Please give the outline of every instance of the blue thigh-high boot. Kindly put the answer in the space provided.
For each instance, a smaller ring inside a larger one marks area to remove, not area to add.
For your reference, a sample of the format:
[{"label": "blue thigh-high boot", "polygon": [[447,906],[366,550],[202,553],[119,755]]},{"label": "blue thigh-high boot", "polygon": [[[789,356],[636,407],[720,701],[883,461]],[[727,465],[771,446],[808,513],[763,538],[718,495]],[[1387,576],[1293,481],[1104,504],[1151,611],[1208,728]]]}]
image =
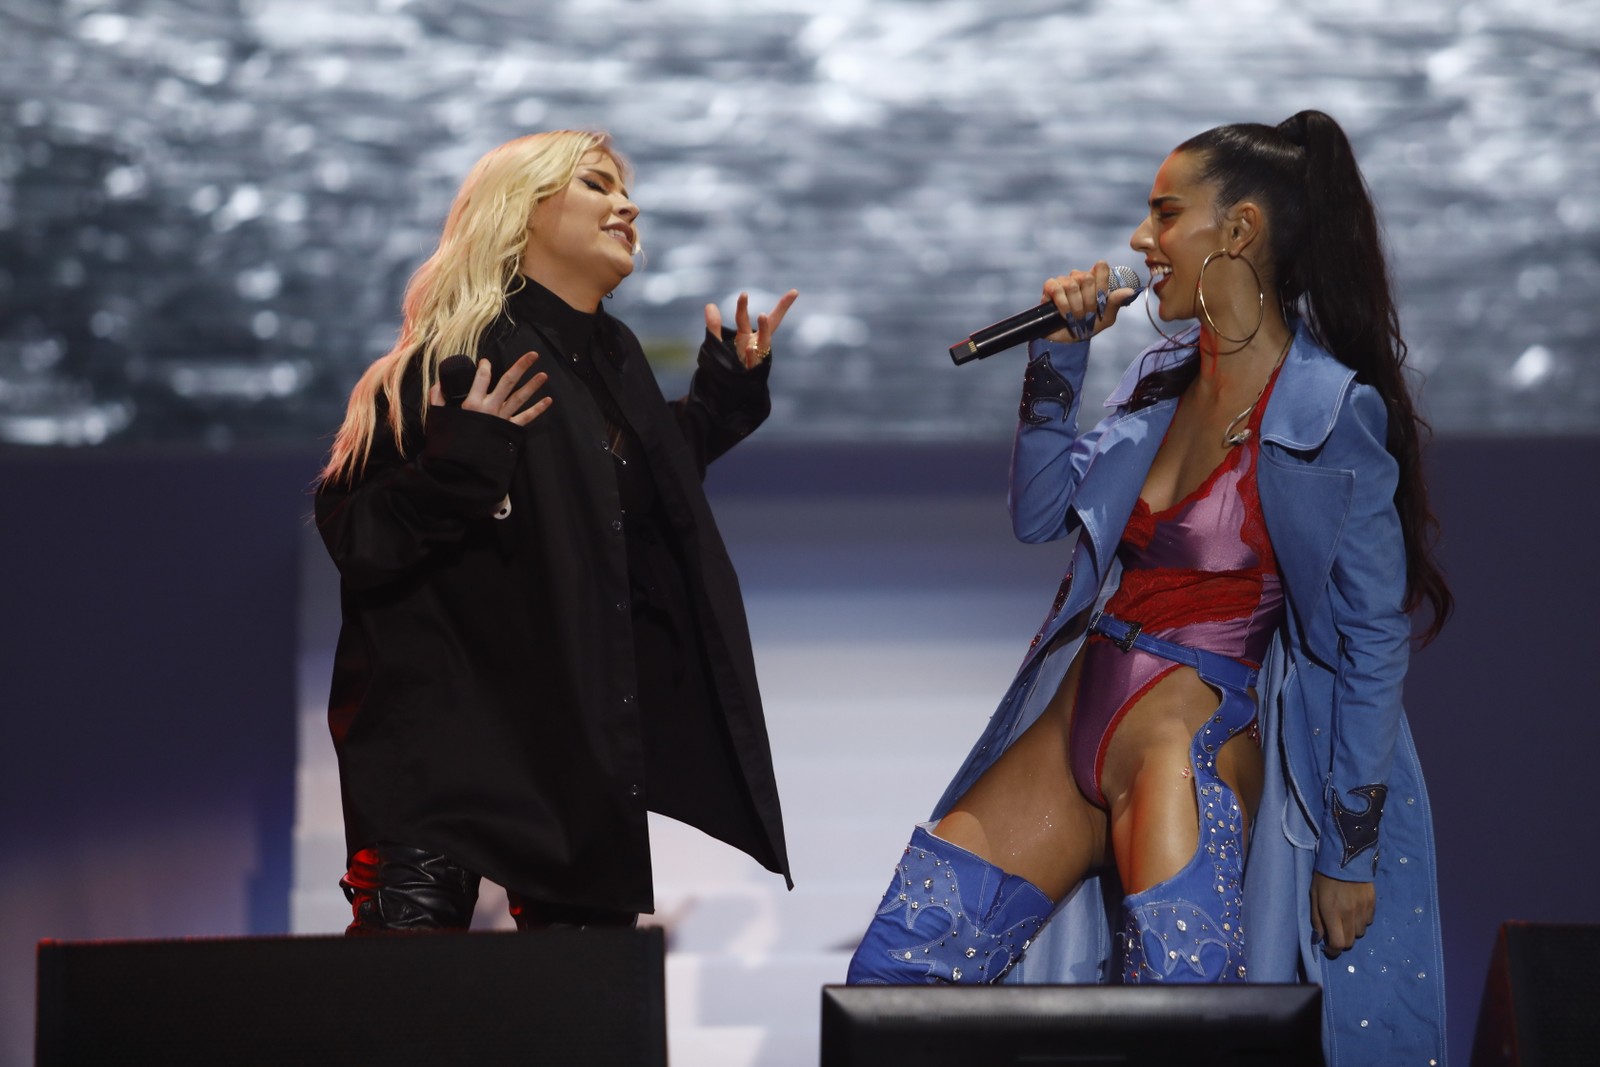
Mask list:
[{"label": "blue thigh-high boot", "polygon": [[848,984],[983,984],[998,981],[1022,956],[1055,907],[1050,898],[1030,882],[1008,873],[968,851],[934,836],[926,826],[917,826],[881,904],[850,963],[846,979]]},{"label": "blue thigh-high boot", "polygon": [[1162,982],[1207,983],[1246,981],[1246,945],[1242,921],[1245,829],[1238,797],[1215,773],[1215,754],[1223,742],[1254,718],[1254,705],[1245,694],[1226,691],[1222,705],[1195,736],[1190,748],[1199,817],[1199,842],[1195,855],[1175,876],[1123,899],[1124,983]]}]

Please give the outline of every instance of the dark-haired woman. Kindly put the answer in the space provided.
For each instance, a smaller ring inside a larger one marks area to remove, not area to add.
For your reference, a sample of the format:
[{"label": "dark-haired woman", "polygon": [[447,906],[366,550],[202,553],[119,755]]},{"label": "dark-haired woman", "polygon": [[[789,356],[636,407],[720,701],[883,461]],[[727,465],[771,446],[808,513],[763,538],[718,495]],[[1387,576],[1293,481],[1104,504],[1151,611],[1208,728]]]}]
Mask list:
[{"label": "dark-haired woman", "polygon": [[[1090,337],[1114,323],[1127,292],[1109,292],[1107,265],[1048,280],[1043,289],[1070,326],[1031,348],[1013,458],[1011,506],[1016,534],[1026,542],[1073,539],[1071,567],[1015,682],[928,824],[917,829],[850,968],[850,982],[1122,981],[1157,982],[1317,981],[1324,986],[1331,1063],[1443,1063],[1443,997],[1429,807],[1400,702],[1414,610],[1427,603],[1436,633],[1452,599],[1429,551],[1432,522],[1420,473],[1418,419],[1401,373],[1404,354],[1373,207],[1344,131],[1322,112],[1303,112],[1279,125],[1220,126],[1183,144],[1162,164],[1131,246],[1145,257],[1160,320],[1199,319],[1198,325],[1142,354],[1108,402],[1112,412],[1086,433],[1076,428]],[[1121,904],[1107,915],[1102,878]]]}]

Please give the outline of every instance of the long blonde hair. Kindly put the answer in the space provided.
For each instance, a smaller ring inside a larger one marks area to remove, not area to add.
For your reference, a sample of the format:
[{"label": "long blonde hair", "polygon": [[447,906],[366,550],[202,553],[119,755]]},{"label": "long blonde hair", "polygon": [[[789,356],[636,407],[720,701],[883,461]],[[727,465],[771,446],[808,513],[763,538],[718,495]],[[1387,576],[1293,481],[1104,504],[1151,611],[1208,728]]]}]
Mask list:
[{"label": "long blonde hair", "polygon": [[401,384],[413,359],[419,359],[422,378],[419,418],[427,420],[430,388],[437,381],[439,364],[451,354],[464,353],[476,360],[478,337],[504,310],[507,293],[517,275],[527,240],[528,223],[536,205],[570,184],[584,155],[599,149],[612,157],[626,181],[630,168],[604,131],[559,130],[520,137],[492,149],[473,166],[453,201],[436,250],[410,277],[403,300],[403,320],[395,345],[368,367],[356,384],[322,476],[325,481],[352,480],[364,470],[378,428],[375,402],[380,390],[387,403],[387,422],[398,451],[404,449],[405,414],[401,400]]}]

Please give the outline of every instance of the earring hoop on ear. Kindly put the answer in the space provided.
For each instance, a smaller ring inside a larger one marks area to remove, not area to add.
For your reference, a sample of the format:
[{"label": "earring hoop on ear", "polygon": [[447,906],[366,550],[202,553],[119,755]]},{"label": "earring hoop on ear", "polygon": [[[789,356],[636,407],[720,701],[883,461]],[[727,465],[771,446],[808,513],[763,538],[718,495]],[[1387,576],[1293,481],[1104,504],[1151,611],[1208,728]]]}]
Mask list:
[{"label": "earring hoop on ear", "polygon": [[1161,327],[1152,310],[1152,305],[1158,303],[1158,299],[1147,289],[1145,293],[1144,308],[1147,318],[1156,332],[1175,347],[1182,347],[1186,344],[1180,338],[1170,335]]},{"label": "earring hoop on ear", "polygon": [[1258,287],[1258,321],[1253,329],[1243,338],[1234,338],[1223,333],[1216,325],[1209,313],[1203,290],[1204,271],[1216,257],[1227,254],[1225,249],[1219,249],[1205,257],[1196,282],[1196,295],[1204,322],[1217,337],[1242,348],[1254,338],[1264,323],[1265,313],[1265,292],[1258,272],[1247,257],[1239,257],[1251,270]]}]

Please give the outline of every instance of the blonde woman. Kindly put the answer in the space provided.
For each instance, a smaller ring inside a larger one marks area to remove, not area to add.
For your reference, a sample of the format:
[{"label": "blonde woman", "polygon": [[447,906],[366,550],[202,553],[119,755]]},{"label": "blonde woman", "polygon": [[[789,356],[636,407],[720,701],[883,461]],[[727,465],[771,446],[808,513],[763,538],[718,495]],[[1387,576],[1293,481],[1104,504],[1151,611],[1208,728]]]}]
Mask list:
[{"label": "blonde woman", "polygon": [[692,824],[789,877],[781,815],[738,583],[700,484],[707,465],[765,420],[772,339],[797,294],[791,290],[752,325],[743,295],[731,330],[711,304],[689,395],[667,403],[632,332],[601,309],[602,299],[630,274],[640,247],[627,163],[604,133],[561,131],[526,136],[493,149],[475,165],[455,199],[437,249],[410,280],[398,342],[357,383],[316,496],[317,525],[342,577],[342,621],[328,713],[340,767],[348,851],[344,888],[355,914],[347,933],[466,928],[484,876],[506,887],[518,928],[630,924],[653,907],[646,811]]}]

